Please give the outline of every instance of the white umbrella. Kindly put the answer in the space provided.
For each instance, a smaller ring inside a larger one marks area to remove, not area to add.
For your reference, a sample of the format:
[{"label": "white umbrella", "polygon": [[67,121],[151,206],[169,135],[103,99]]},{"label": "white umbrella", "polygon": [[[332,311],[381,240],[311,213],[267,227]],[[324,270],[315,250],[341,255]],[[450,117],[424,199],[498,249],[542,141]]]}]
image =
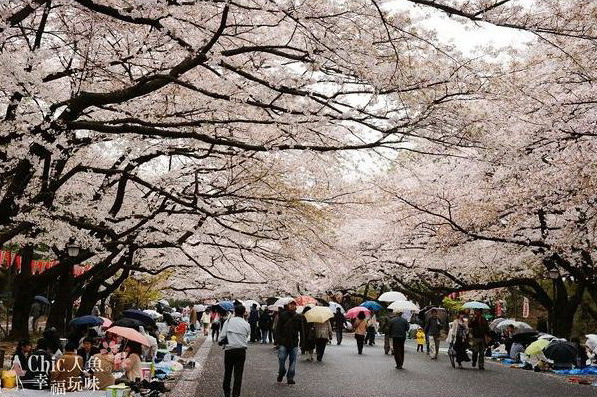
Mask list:
[{"label": "white umbrella", "polygon": [[280,298],[272,305],[275,306],[282,307],[288,304],[289,302],[294,301],[294,298],[290,297],[282,297],[284,298]]},{"label": "white umbrella", "polygon": [[260,305],[257,301],[253,300],[244,300],[246,301],[242,301],[243,306],[248,310],[250,310],[252,307],[254,303],[257,307],[260,307]]},{"label": "white umbrella", "polygon": [[170,306],[168,301],[164,299],[160,300],[157,302],[161,304],[164,306],[168,306],[168,307]]},{"label": "white umbrella", "polygon": [[413,302],[404,300],[405,301],[395,301],[388,306],[388,310],[389,309],[395,312],[412,311],[418,311],[420,310],[418,306],[414,303]]},{"label": "white umbrella", "polygon": [[202,304],[198,304],[194,305],[194,308],[196,312],[204,312],[206,310],[206,306]]},{"label": "white umbrella", "polygon": [[595,334],[587,334],[586,336],[587,338],[586,345],[591,351],[596,352],[597,352],[597,335]]},{"label": "white umbrella", "polygon": [[176,318],[180,318],[182,317],[182,313],[178,312],[170,312],[172,313],[168,313],[173,317]]},{"label": "white umbrella", "polygon": [[345,309],[338,303],[336,302],[328,302],[329,307],[332,312],[336,314],[337,308],[340,308],[341,313],[343,314],[345,313]]},{"label": "white umbrella", "polygon": [[406,301],[407,299],[405,295],[400,292],[396,291],[389,291],[384,293],[377,299],[377,300],[381,302],[389,302],[402,301]]},{"label": "white umbrella", "polygon": [[143,310],[143,312],[147,314],[151,317],[151,318],[155,320],[160,318],[164,316],[160,313],[154,310],[150,309]]}]

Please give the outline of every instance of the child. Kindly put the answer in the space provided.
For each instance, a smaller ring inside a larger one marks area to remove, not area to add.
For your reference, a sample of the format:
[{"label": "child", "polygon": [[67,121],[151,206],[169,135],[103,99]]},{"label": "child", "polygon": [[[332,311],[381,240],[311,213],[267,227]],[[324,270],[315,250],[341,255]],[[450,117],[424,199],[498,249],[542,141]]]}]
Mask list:
[{"label": "child", "polygon": [[417,348],[417,352],[421,351],[422,353],[423,351],[423,347],[425,343],[426,338],[425,337],[425,333],[423,329],[424,328],[419,327],[417,330],[416,334]]}]

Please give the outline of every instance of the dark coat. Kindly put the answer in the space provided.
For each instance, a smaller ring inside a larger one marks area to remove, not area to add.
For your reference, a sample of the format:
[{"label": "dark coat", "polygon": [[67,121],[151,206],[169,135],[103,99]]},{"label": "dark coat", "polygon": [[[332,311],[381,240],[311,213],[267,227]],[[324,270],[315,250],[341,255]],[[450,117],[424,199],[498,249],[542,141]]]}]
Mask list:
[{"label": "dark coat", "polygon": [[278,345],[282,345],[290,348],[299,347],[299,334],[302,340],[303,337],[301,316],[295,312],[291,313],[288,311],[283,311],[279,316],[277,323],[276,329],[277,341]]},{"label": "dark coat", "polygon": [[267,330],[271,328],[273,320],[269,313],[265,310],[261,315],[259,319],[259,323],[258,324],[260,329],[265,330]]},{"label": "dark coat", "polygon": [[388,328],[388,334],[390,338],[406,339],[407,334],[410,328],[410,325],[406,319],[400,316],[396,316],[389,321]]}]

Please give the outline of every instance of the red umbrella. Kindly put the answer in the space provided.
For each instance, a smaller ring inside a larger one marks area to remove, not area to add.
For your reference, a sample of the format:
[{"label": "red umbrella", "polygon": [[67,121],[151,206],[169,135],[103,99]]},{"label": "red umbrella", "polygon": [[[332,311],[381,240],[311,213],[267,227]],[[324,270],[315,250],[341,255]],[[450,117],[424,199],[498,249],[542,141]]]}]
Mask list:
[{"label": "red umbrella", "polygon": [[317,300],[316,299],[309,296],[300,296],[294,299],[298,307],[299,306],[306,306],[309,304],[317,304]]},{"label": "red umbrella", "polygon": [[149,341],[144,335],[137,331],[133,329],[119,326],[113,326],[106,331],[109,332],[127,339],[127,340],[137,342],[141,344],[149,347],[150,345]]},{"label": "red umbrella", "polygon": [[366,316],[370,316],[371,312],[367,308],[360,306],[358,306],[351,309],[346,312],[345,317],[351,319],[356,318],[357,316],[360,312],[364,312]]}]

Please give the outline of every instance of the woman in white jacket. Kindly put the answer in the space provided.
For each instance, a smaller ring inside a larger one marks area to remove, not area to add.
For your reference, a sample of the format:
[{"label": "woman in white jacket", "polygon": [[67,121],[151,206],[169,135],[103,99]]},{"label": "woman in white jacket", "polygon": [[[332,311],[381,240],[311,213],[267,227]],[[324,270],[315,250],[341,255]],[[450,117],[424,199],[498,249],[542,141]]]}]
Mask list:
[{"label": "woman in white jacket", "polygon": [[448,341],[453,348],[456,354],[455,359],[458,365],[458,368],[462,368],[462,361],[466,362],[470,361],[466,350],[469,346],[469,330],[465,312],[460,312],[455,320],[451,324],[448,336]]}]

